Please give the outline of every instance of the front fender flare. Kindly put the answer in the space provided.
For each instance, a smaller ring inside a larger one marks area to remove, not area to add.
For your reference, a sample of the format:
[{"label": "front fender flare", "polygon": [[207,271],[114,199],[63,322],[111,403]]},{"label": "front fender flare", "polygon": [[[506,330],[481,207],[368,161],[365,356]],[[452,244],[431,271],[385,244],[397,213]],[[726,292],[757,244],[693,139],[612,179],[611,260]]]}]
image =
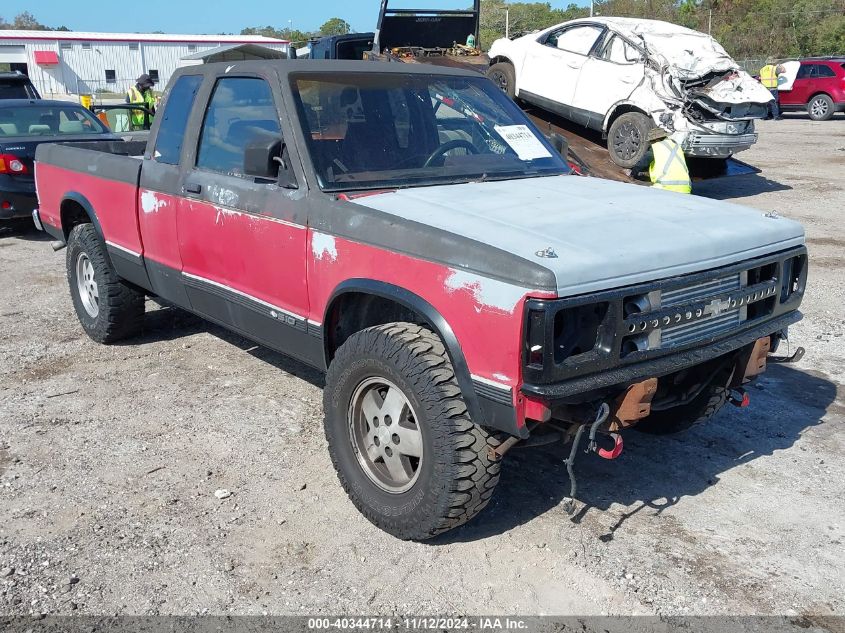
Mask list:
[{"label": "front fender flare", "polygon": [[330,362],[329,340],[327,334],[328,318],[337,300],[344,295],[351,293],[369,294],[391,300],[419,314],[425,322],[442,340],[447,351],[471,418],[478,424],[494,428],[519,437],[527,437],[527,431],[524,425],[520,428],[517,424],[516,411],[511,401],[506,405],[500,393],[499,398],[492,398],[478,393],[459,341],[448,322],[435,307],[418,295],[406,289],[386,282],[370,279],[359,278],[344,281],[335,288],[329,299],[324,316],[323,340],[326,368]]}]

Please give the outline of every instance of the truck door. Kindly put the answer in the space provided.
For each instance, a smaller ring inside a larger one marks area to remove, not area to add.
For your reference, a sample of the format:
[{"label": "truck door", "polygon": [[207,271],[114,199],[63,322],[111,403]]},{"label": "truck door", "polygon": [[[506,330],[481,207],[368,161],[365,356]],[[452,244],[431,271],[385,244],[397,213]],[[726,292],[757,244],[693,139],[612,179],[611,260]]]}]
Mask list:
[{"label": "truck door", "polygon": [[547,104],[541,103],[537,104],[569,117],[579,76],[591,50],[603,29],[594,25],[581,25],[555,30],[529,45],[518,81],[518,90],[529,92],[551,102]]},{"label": "truck door", "polygon": [[210,79],[207,105],[201,122],[195,150],[185,157],[183,193],[178,212],[178,226],[183,282],[193,310],[273,348],[313,363],[314,338],[307,335],[308,298],[306,284],[306,228],[307,208],[297,191],[280,187],[278,182],[244,175],[244,163],[247,145],[283,138],[283,103],[279,90],[279,79],[274,75],[232,74]]},{"label": "truck door", "polygon": [[180,167],[184,144],[185,130],[203,80],[202,74],[180,76],[169,89],[156,125],[154,146],[144,157],[139,186],[138,225],[144,249],[143,255],[152,288],[156,294],[185,308],[190,307],[181,282],[181,259],[177,231],[177,213],[180,202],[182,173]]}]

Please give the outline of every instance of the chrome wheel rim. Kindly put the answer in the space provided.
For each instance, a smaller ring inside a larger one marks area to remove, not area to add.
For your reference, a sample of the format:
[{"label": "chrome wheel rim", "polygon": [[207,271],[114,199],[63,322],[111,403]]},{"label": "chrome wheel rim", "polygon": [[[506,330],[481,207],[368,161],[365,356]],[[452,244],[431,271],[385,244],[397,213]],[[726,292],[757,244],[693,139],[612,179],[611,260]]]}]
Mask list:
[{"label": "chrome wheel rim", "polygon": [[812,114],[817,117],[821,117],[827,114],[828,109],[828,105],[826,101],[821,99],[817,99],[812,102],[811,107]]},{"label": "chrome wheel rim", "polygon": [[417,482],[423,462],[423,442],[417,416],[404,392],[389,380],[381,377],[371,377],[361,382],[356,388],[351,399],[348,414],[348,429],[353,448],[361,468],[370,480],[384,491],[394,494],[406,492]]},{"label": "chrome wheel rim", "polygon": [[635,125],[628,123],[624,123],[619,128],[614,135],[613,142],[614,149],[617,155],[625,160],[629,160],[636,155],[640,148],[642,141],[640,134]]},{"label": "chrome wheel rim", "polygon": [[84,308],[88,315],[93,318],[97,318],[99,311],[99,303],[98,288],[95,279],[93,266],[89,258],[86,253],[80,253],[77,259],[76,266],[76,277],[78,293]]}]

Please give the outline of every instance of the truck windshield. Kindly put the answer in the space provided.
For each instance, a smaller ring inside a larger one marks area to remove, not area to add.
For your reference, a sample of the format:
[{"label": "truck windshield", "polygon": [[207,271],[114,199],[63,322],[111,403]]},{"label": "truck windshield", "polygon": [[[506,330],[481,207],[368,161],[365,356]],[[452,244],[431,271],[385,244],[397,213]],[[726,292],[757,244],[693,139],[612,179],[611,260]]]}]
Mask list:
[{"label": "truck windshield", "polygon": [[516,178],[569,173],[568,166],[510,99],[485,78],[420,74],[370,73],[296,73],[291,79],[300,119],[320,186],[326,191],[409,186],[489,179]]}]

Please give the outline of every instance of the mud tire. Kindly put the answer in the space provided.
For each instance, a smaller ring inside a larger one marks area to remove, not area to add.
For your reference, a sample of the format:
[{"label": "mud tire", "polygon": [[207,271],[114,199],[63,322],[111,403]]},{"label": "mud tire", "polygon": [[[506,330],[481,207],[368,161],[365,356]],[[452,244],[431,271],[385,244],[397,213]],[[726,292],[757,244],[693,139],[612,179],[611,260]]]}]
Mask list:
[{"label": "mud tire", "polygon": [[[67,274],[70,292],[76,313],[83,328],[91,339],[100,343],[109,344],[138,334],[142,331],[145,303],[145,295],[137,289],[126,284],[117,274],[109,258],[104,245],[92,224],[84,223],[74,227],[69,235],[66,258]],[[81,257],[86,257],[93,270],[93,279],[97,286],[98,304],[97,314],[92,316],[86,308],[78,283],[78,263]]]},{"label": "mud tire", "polygon": [[[425,540],[464,524],[478,514],[489,502],[499,478],[500,462],[489,458],[488,451],[500,443],[496,438],[471,420],[447,353],[439,337],[424,327],[409,323],[392,323],[368,328],[351,335],[338,350],[328,370],[324,392],[325,432],[331,458],[341,484],[352,502],[369,521],[395,537],[406,540]],[[398,493],[385,491],[374,483],[361,465],[351,434],[350,409],[357,387],[373,377],[387,379],[401,390],[415,413],[423,447],[418,477],[408,491]]]}]

